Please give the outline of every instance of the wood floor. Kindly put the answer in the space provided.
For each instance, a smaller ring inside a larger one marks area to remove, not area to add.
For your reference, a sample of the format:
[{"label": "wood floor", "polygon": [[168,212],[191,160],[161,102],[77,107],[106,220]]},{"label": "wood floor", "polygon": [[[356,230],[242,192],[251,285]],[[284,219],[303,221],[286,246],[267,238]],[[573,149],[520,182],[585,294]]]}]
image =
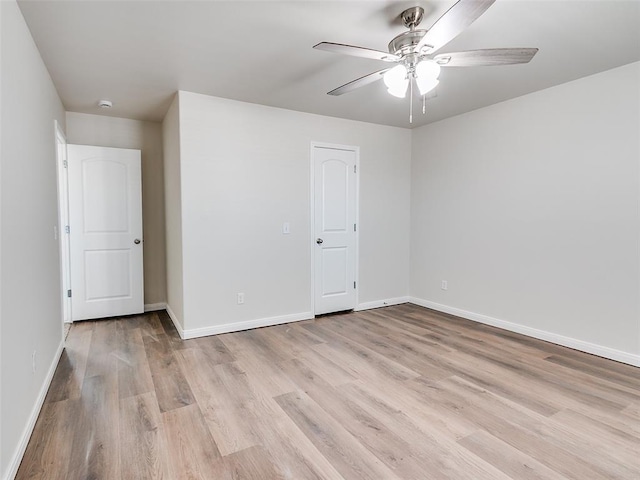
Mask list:
[{"label": "wood floor", "polygon": [[382,480],[407,479],[578,479],[583,480],[640,479],[640,369],[407,304],[393,307],[187,341],[181,341],[165,312],[135,317],[74,324],[18,474],[17,479],[198,479],[217,480],[240,479],[359,479]]}]

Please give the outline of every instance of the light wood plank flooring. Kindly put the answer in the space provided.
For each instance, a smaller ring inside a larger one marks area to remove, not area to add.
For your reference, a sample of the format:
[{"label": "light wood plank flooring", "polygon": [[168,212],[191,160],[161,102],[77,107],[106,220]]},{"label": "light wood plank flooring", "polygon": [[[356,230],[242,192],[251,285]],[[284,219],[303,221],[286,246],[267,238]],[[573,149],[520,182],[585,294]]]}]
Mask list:
[{"label": "light wood plank flooring", "polygon": [[165,312],[112,320],[79,322],[74,324],[18,474],[17,479],[204,479],[208,480],[333,479],[395,480],[400,479],[578,479],[583,480],[640,479],[640,369],[407,304],[399,306],[205,338],[181,341]]}]

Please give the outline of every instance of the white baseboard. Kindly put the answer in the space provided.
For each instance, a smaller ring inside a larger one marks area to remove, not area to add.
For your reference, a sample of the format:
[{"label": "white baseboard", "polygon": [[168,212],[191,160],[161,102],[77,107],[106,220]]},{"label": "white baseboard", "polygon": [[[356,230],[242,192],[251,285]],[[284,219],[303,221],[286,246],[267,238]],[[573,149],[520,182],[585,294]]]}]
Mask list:
[{"label": "white baseboard", "polygon": [[44,381],[29,417],[28,422],[24,429],[19,443],[11,459],[5,476],[5,480],[12,480],[16,475],[29,441],[39,415],[59,361],[64,348],[64,340],[62,340],[57,348],[55,355],[45,377]]},{"label": "white baseboard", "polygon": [[177,331],[178,331],[179,335],[182,339],[185,339],[184,332],[184,330],[177,317],[168,304],[166,304],[165,308]]},{"label": "white baseboard", "polygon": [[215,325],[194,329],[189,329],[179,333],[183,339],[187,339],[213,335],[245,330],[262,327],[271,326],[305,320],[315,318],[311,312],[300,312],[302,313],[291,314],[264,318],[220,325]]},{"label": "white baseboard", "polygon": [[406,296],[404,297],[398,297],[387,299],[369,302],[360,303],[355,307],[354,311],[359,311],[378,308],[384,307],[406,303],[410,302],[410,297]]},{"label": "white baseboard", "polygon": [[145,304],[144,307],[144,312],[148,312],[164,310],[167,308],[167,304],[164,302],[159,302],[161,303]]},{"label": "white baseboard", "polygon": [[449,306],[414,297],[410,297],[410,303],[453,315],[474,321],[542,340],[616,361],[634,366],[640,367],[640,355],[636,355],[608,347],[557,334],[555,333],[526,326]]}]

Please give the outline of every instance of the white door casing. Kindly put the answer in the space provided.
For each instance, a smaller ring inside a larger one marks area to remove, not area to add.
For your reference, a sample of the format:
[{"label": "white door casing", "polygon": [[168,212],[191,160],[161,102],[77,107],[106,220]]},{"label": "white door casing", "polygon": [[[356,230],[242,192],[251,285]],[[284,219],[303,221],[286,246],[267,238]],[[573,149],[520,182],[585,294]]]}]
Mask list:
[{"label": "white door casing", "polygon": [[141,156],[138,150],[76,145],[68,145],[68,159],[72,308],[72,319],[77,320],[142,313],[144,309],[143,286],[142,209],[141,186]]},{"label": "white door casing", "polygon": [[356,180],[357,149],[350,147],[335,148],[318,145],[312,145],[313,183],[313,218],[314,282],[314,315],[354,309],[356,305],[356,222],[357,203]]},{"label": "white door casing", "polygon": [[67,145],[66,138],[58,122],[54,119],[54,125],[56,145],[56,165],[58,185],[58,225],[57,232],[59,240],[61,284],[62,306],[62,313],[63,323],[69,323],[72,321],[71,312],[71,298],[68,297],[67,292],[71,288],[70,257],[70,251],[69,236],[66,231],[66,227],[69,223],[68,194],[67,159]]}]

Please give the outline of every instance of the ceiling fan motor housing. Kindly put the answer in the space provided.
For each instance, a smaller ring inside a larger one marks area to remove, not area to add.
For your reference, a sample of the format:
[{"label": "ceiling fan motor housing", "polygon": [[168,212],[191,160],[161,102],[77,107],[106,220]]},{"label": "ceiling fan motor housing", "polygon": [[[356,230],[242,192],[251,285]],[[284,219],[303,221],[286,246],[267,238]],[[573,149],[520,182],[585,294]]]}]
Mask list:
[{"label": "ceiling fan motor housing", "polygon": [[407,55],[416,53],[421,54],[427,53],[429,46],[425,45],[420,53],[417,50],[417,46],[422,38],[427,32],[427,30],[410,30],[412,31],[405,32],[392,39],[388,46],[389,52],[398,56],[403,57]]},{"label": "ceiling fan motor housing", "polygon": [[402,57],[413,54],[423,54],[428,52],[430,46],[424,46],[419,53],[417,50],[417,46],[428,30],[415,30],[424,17],[424,8],[417,6],[406,9],[402,12],[400,16],[405,26],[410,30],[399,35],[392,39],[388,46],[389,52]]}]

